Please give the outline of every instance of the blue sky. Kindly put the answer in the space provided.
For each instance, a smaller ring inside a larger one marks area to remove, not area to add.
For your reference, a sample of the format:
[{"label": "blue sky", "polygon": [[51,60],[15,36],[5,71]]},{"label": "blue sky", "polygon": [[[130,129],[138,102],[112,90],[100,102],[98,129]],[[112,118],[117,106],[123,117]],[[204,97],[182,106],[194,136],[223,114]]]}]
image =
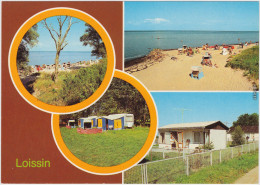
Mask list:
[{"label": "blue sky", "polygon": [[[76,18],[72,18],[72,22],[79,22],[77,23],[72,25],[70,30],[66,38],[69,44],[65,47],[63,51],[91,51],[91,47],[82,45],[82,42],[80,42],[80,38],[84,33],[87,27],[85,26],[85,22],[80,20]],[[30,51],[56,51],[54,42],[50,35],[50,34],[47,29],[43,26],[42,22],[38,22],[38,30],[39,36],[38,41],[39,41],[37,45],[33,47]],[[58,31],[58,22],[56,17],[49,17],[51,18],[47,18],[47,23],[52,25],[56,31],[57,29]],[[67,20],[63,27],[63,35],[65,32],[68,24],[68,20]]]},{"label": "blue sky", "polygon": [[184,111],[183,122],[191,122],[210,121],[214,121],[219,120],[228,125],[228,126],[232,126],[233,121],[236,121],[238,117],[242,114],[249,113],[258,113],[259,111],[258,99],[256,100],[253,99],[253,92],[242,93],[238,92],[209,92],[211,93],[203,92],[152,92],[153,97],[157,107],[159,119],[159,126],[163,126],[169,124],[182,123],[182,115],[180,109],[189,109],[191,110]]},{"label": "blue sky", "polygon": [[125,30],[206,30],[229,31],[259,31],[259,2],[125,2]]}]

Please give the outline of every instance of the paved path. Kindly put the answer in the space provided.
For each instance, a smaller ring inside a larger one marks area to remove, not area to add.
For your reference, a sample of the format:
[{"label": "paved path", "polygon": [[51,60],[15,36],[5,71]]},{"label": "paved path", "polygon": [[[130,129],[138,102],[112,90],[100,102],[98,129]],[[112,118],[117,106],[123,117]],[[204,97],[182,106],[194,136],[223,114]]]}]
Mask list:
[{"label": "paved path", "polygon": [[234,184],[258,184],[259,182],[259,178],[258,176],[259,172],[259,168],[257,165],[257,167],[253,169],[240,178],[235,181]]}]

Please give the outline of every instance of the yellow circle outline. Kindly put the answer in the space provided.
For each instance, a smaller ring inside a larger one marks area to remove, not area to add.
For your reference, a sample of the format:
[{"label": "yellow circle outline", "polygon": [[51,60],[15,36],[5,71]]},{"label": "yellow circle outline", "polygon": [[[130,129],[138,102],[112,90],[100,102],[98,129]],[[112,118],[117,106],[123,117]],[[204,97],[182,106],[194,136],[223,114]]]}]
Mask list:
[{"label": "yellow circle outline", "polygon": [[[12,81],[17,90],[24,99],[29,103],[35,107],[43,111],[51,113],[71,113],[76,111],[81,110],[92,104],[96,101],[101,97],[108,87],[112,79],[114,73],[115,61],[115,56],[113,44],[111,39],[104,27],[94,18],[86,13],[79,10],[68,8],[53,8],[42,11],[36,14],[27,20],[20,28],[13,39],[9,52],[9,70]],[[107,53],[107,70],[103,80],[99,87],[90,97],[83,101],[77,104],[68,106],[58,106],[47,104],[39,100],[28,92],[23,85],[19,77],[16,60],[18,47],[25,33],[35,24],[46,18],[59,15],[65,15],[75,17],[84,21],[92,26],[99,34],[104,42]]]},{"label": "yellow circle outline", "polygon": [[137,80],[133,77],[126,73],[118,70],[115,70],[114,77],[124,80],[132,85],[141,93],[145,100],[147,104],[149,110],[150,116],[150,128],[149,133],[147,139],[145,143],[139,152],[133,157],[129,160],[119,165],[110,167],[100,167],[91,165],[84,162],[79,159],[72,154],[65,144],[62,138],[59,125],[59,114],[52,114],[52,130],[54,139],[58,148],[65,158],[72,164],[82,170],[90,173],[102,175],[109,175],[118,173],[128,169],[143,159],[149,150],[151,148],[155,138],[157,129],[157,112],[155,104],[150,94],[144,86]]}]

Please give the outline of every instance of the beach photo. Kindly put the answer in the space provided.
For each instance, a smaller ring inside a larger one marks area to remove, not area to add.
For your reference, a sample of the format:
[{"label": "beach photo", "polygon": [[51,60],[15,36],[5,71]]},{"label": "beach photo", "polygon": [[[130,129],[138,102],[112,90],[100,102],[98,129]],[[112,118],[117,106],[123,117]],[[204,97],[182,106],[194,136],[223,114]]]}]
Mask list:
[{"label": "beach photo", "polygon": [[127,184],[228,184],[259,184],[259,168],[258,164],[259,148],[259,108],[258,99],[259,93],[245,92],[155,92],[151,92],[157,106],[159,120],[158,125],[158,131],[155,142],[147,155],[139,164],[124,172],[124,183]]},{"label": "beach photo", "polygon": [[107,71],[107,52],[104,42],[98,32],[88,23],[76,17],[63,15],[45,18],[34,25],[26,32],[21,41],[17,51],[16,63],[19,76],[22,83],[26,90],[38,100],[49,105],[60,106],[68,106],[77,104],[87,99],[96,92],[96,91],[101,85]]},{"label": "beach photo", "polygon": [[259,2],[209,2],[125,2],[124,35],[124,70],[137,78],[150,90],[211,91],[250,91],[259,90]]},{"label": "beach photo", "polygon": [[146,101],[140,92],[133,86],[129,83],[119,78],[113,78],[110,86],[103,96],[94,104],[88,108],[76,113],[60,115],[59,122],[59,126],[61,137],[69,151],[78,159],[87,164],[99,167],[111,167],[120,165],[128,161],[136,155],[144,146],[147,141],[150,130],[151,119],[149,110]]}]

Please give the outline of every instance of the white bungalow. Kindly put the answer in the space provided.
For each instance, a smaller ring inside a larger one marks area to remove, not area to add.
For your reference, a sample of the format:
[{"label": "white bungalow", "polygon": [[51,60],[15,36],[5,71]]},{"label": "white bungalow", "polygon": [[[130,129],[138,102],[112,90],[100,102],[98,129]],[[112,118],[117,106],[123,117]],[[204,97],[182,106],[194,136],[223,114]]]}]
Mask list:
[{"label": "white bungalow", "polygon": [[172,124],[161,127],[158,129],[159,135],[159,148],[165,148],[169,149],[180,148],[184,148],[195,149],[208,143],[213,143],[215,149],[221,149],[226,148],[227,138],[227,131],[229,128],[220,121],[211,121],[207,122],[185,123],[176,124]]}]

